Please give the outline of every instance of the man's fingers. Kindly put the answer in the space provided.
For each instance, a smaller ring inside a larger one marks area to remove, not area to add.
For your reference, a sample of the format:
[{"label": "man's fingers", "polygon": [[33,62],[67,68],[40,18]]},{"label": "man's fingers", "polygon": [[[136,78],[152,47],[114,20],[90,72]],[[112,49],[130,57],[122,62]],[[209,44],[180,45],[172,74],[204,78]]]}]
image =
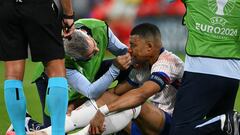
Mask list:
[{"label": "man's fingers", "polygon": [[127,62],[131,61],[131,57],[129,56],[124,56],[122,57],[123,63],[129,63]]},{"label": "man's fingers", "polygon": [[98,128],[100,127],[95,127],[95,135],[97,135],[101,134],[100,130],[102,130]]},{"label": "man's fingers", "polygon": [[127,57],[126,55],[126,60],[128,64],[129,60],[131,63],[131,56],[129,54]]},{"label": "man's fingers", "polygon": [[125,70],[130,66],[131,62],[131,57],[129,53],[128,53],[124,55],[122,55],[117,57],[115,61],[116,62],[116,66],[121,70]]},{"label": "man's fingers", "polygon": [[106,129],[105,123],[104,125],[103,123],[102,128],[100,128],[100,132],[103,133]]},{"label": "man's fingers", "polygon": [[91,123],[89,129],[89,134],[92,135],[94,130],[92,129],[94,128]]},{"label": "man's fingers", "polygon": [[127,59],[127,60],[131,58],[131,55],[130,57],[129,53],[126,54],[119,57],[122,57],[123,59]]},{"label": "man's fingers", "polygon": [[88,133],[91,134],[91,131],[92,127],[90,123],[90,126],[88,130]]},{"label": "man's fingers", "polygon": [[123,65],[123,69],[128,69],[131,64],[131,59],[128,60],[127,59]]},{"label": "man's fingers", "polygon": [[132,62],[130,61],[128,61],[127,65],[126,63],[127,68],[130,66]]},{"label": "man's fingers", "polygon": [[64,29],[63,36],[65,38],[67,38],[71,36],[74,31],[74,28],[70,28],[69,31],[65,30]]},{"label": "man's fingers", "polygon": [[94,126],[94,135],[100,135],[101,134],[100,129],[97,125],[95,128]]},{"label": "man's fingers", "polygon": [[94,125],[91,129],[91,135],[95,135],[95,128]]},{"label": "man's fingers", "polygon": [[75,27],[74,28],[74,23],[73,19],[65,19],[62,21],[63,31],[63,37],[65,38],[69,38],[70,39]]}]

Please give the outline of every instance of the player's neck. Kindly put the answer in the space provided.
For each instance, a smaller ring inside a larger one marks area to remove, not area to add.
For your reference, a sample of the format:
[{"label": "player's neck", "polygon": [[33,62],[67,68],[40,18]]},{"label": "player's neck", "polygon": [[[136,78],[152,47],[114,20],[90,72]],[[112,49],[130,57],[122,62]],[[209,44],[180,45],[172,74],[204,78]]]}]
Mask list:
[{"label": "player's neck", "polygon": [[150,64],[153,65],[158,59],[161,54],[164,50],[163,46],[161,49],[157,49],[156,52],[153,53],[153,55],[150,60]]},{"label": "player's neck", "polygon": [[155,55],[153,55],[150,60],[150,65],[152,65],[158,60],[159,54]]}]

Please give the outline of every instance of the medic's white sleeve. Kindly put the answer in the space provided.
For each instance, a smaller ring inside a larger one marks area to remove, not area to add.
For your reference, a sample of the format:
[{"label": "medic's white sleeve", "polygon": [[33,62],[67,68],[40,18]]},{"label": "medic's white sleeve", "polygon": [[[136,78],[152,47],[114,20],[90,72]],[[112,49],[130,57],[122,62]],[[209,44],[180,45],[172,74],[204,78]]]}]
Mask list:
[{"label": "medic's white sleeve", "polygon": [[67,69],[66,76],[69,85],[75,90],[85,96],[91,99],[96,99],[104,92],[116,78],[119,75],[120,71],[116,66],[112,65],[111,65],[109,69],[104,75],[94,82],[92,83],[82,74],[76,70],[71,69]]},{"label": "medic's white sleeve", "polygon": [[126,53],[127,53],[128,48],[127,47],[127,46],[120,41],[113,33],[110,28],[108,28],[108,32],[109,42],[107,49],[113,54],[116,56],[123,55]]}]

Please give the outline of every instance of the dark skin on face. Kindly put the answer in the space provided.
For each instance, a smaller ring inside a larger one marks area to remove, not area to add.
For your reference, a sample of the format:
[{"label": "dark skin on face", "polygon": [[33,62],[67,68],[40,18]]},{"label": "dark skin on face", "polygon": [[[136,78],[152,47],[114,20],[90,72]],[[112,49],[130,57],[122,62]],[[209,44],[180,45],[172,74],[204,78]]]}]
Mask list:
[{"label": "dark skin on face", "polygon": [[135,63],[135,66],[141,66],[139,65],[149,63],[151,65],[157,60],[159,55],[161,46],[162,46],[161,43],[160,36],[159,38],[147,37],[144,38],[138,35],[131,35],[130,38],[130,46],[129,51]]},{"label": "dark skin on face", "polygon": [[137,35],[132,35],[134,36],[130,36],[130,46],[129,51],[131,55],[133,60],[134,60],[135,64],[138,64],[138,66],[142,64],[146,61],[147,57],[146,54],[147,56],[146,52],[147,54],[147,46],[145,46],[145,40],[144,40]]}]

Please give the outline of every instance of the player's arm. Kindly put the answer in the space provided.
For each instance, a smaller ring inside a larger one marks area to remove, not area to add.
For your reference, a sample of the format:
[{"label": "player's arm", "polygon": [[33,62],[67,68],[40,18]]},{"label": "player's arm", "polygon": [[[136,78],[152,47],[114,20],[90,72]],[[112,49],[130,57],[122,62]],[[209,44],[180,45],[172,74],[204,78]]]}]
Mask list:
[{"label": "player's arm", "polygon": [[148,80],[143,83],[143,85],[138,88],[131,90],[121,96],[116,100],[110,104],[105,107],[109,109],[108,111],[110,112],[119,111],[135,107],[142,104],[150,97],[159,91],[163,89],[164,89],[165,85],[170,83],[170,79],[169,75],[164,72],[156,71],[158,72],[153,72],[150,76]]},{"label": "player's arm", "polygon": [[117,95],[121,95],[134,88],[133,86],[128,83],[128,81],[125,81],[119,84],[114,88],[112,89],[114,90],[111,90],[112,93]]},{"label": "player's arm", "polygon": [[146,100],[157,92],[161,89],[159,85],[156,83],[152,81],[146,81],[141,87],[131,90],[121,96],[116,100],[107,106],[109,110],[109,112],[119,111],[129,109],[137,106],[143,104]]}]

